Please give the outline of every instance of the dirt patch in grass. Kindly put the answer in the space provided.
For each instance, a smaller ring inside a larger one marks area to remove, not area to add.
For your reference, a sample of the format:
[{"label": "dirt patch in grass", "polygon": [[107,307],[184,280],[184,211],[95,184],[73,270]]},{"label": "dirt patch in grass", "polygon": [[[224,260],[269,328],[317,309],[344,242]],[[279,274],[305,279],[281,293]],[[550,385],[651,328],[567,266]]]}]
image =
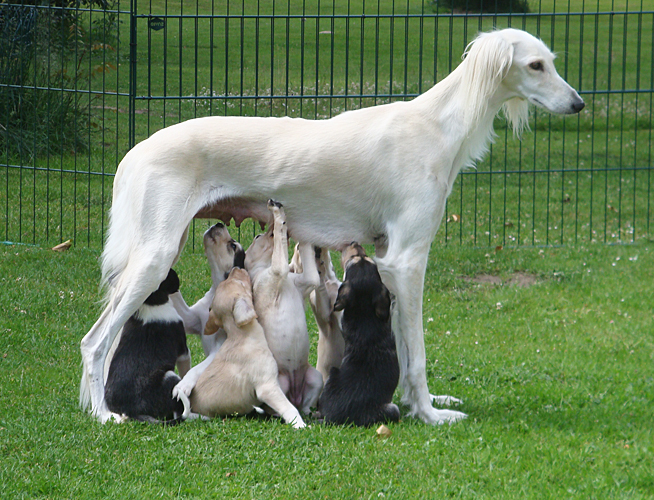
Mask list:
[{"label": "dirt patch in grass", "polygon": [[480,274],[473,277],[466,276],[460,277],[463,281],[480,285],[500,285],[525,287],[529,287],[541,281],[538,275],[524,272],[517,272],[510,275],[504,280],[499,276],[487,274]]}]

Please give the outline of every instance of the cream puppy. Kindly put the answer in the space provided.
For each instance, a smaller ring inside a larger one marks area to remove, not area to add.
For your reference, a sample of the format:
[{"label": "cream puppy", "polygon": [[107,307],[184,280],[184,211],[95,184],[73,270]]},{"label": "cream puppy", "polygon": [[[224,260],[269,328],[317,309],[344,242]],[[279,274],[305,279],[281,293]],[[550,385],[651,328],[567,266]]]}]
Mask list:
[{"label": "cream puppy", "polygon": [[246,252],[245,267],[249,273],[253,283],[254,305],[260,322],[264,330],[268,344],[278,365],[280,386],[290,401],[304,413],[308,413],[311,407],[316,405],[323,383],[322,374],[308,364],[309,340],[304,306],[305,298],[319,283],[319,277],[311,244],[300,244],[299,251],[301,258],[305,264],[302,273],[290,272],[288,258],[288,238],[284,212],[281,204],[268,200],[268,208],[273,214],[273,221],[267,233],[257,236]]},{"label": "cream puppy", "polygon": [[184,379],[174,387],[173,396],[178,398],[184,394],[190,396],[192,411],[210,417],[249,413],[257,406],[267,406],[296,428],[303,428],[305,425],[298,411],[288,400],[279,386],[277,364],[269,348],[262,328],[258,321],[252,301],[251,283],[248,273],[244,269],[234,268],[226,279],[218,286],[204,333],[209,336],[222,328],[227,337],[219,350],[214,352],[204,361],[189,371]]},{"label": "cream puppy", "polygon": [[[342,311],[335,311],[334,306],[341,283],[335,274],[329,250],[316,247],[315,252],[316,263],[321,283],[309,294],[309,300],[319,331],[316,369],[322,374],[325,383],[332,367],[340,368],[344,352],[345,344],[341,328]],[[299,251],[299,245],[296,245],[290,266],[291,272],[301,273],[303,268]]]}]

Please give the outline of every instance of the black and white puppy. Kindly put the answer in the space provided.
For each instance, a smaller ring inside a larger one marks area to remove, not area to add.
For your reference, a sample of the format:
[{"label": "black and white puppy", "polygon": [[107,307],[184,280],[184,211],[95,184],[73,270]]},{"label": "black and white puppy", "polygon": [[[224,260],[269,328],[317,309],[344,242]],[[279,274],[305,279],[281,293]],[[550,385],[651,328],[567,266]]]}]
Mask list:
[{"label": "black and white puppy", "polygon": [[326,423],[366,426],[385,421],[398,421],[400,416],[399,408],[391,401],[398,383],[400,371],[395,342],[391,327],[391,294],[382,281],[376,265],[366,254],[364,249],[357,243],[353,243],[343,251],[342,261],[345,272],[344,280],[339,288],[334,310],[342,312],[342,332],[345,343],[344,356],[340,368],[332,367],[319,402],[319,409]]},{"label": "black and white puppy", "polygon": [[124,325],[118,346],[111,362],[105,387],[105,397],[109,410],[114,413],[117,421],[123,421],[127,418],[151,422],[179,422],[184,410],[190,411],[190,403],[185,394],[181,401],[172,398],[172,389],[181,379],[174,371],[176,362],[182,377],[190,368],[190,357],[183,322],[169,299],[170,295],[179,290],[179,279],[175,271],[171,269],[167,277],[138,310]]}]

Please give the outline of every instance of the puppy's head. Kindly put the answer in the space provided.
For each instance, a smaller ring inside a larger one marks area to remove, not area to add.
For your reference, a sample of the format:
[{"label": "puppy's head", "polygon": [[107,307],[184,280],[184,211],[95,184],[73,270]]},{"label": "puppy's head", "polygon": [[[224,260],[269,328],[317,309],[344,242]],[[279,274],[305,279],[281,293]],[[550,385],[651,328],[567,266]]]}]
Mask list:
[{"label": "puppy's head", "polygon": [[229,274],[226,280],[219,285],[216,292],[210,313],[210,318],[205,328],[204,335],[210,335],[216,332],[219,328],[223,327],[227,318],[232,316],[237,327],[241,328],[257,318],[252,299],[252,288],[249,274],[244,269],[235,267]]},{"label": "puppy's head", "polygon": [[273,246],[274,242],[273,237],[273,224],[270,224],[266,233],[257,235],[245,253],[245,268],[249,271],[260,265],[269,266],[272,260]]},{"label": "puppy's head", "polygon": [[145,304],[153,306],[165,304],[168,300],[168,296],[178,291],[180,282],[177,273],[172,269],[171,269],[163,282],[159,286],[157,290],[151,293],[145,301]]},{"label": "puppy's head", "polygon": [[373,260],[366,256],[365,252],[360,245],[353,243],[343,252],[343,265],[346,274],[343,282],[339,288],[334,307],[335,312],[348,309],[364,314],[372,310],[381,321],[386,322],[390,320],[390,313],[391,297],[389,291],[382,281],[376,265]]},{"label": "puppy's head", "polygon": [[244,267],[245,253],[240,243],[236,242],[230,235],[228,230],[223,224],[219,222],[207,230],[204,235],[204,240],[205,254],[213,269],[225,278],[233,267]]},{"label": "puppy's head", "polygon": [[369,257],[368,257],[364,248],[357,242],[352,242],[342,251],[341,260],[342,267],[344,271],[344,280],[348,269],[351,264],[354,264],[362,260],[365,260],[374,265],[374,261]]}]

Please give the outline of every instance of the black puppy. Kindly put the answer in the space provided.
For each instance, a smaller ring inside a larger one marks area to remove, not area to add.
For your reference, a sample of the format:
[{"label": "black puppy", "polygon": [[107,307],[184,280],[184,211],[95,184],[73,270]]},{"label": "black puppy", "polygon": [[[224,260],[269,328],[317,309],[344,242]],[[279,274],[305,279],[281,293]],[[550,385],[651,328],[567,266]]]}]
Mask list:
[{"label": "black puppy", "polygon": [[390,307],[391,303],[390,293],[382,282],[377,267],[360,245],[353,243],[343,253],[344,281],[340,287],[334,307],[336,311],[343,310],[342,329],[345,345],[343,361],[340,368],[332,368],[319,401],[319,409],[326,423],[347,424],[366,426],[385,421],[398,421],[400,417],[399,408],[391,402],[399,380],[399,367],[394,336],[391,329]]},{"label": "black puppy", "polygon": [[183,323],[169,299],[169,295],[179,291],[179,279],[175,271],[171,269],[167,277],[155,292],[150,295],[139,309],[124,325],[118,346],[111,362],[105,389],[105,397],[109,410],[117,414],[141,421],[178,423],[185,409],[187,414],[190,410],[190,403],[185,396],[182,402],[172,398],[172,389],[182,379],[173,371],[177,362],[182,376],[190,369],[190,357]]}]

